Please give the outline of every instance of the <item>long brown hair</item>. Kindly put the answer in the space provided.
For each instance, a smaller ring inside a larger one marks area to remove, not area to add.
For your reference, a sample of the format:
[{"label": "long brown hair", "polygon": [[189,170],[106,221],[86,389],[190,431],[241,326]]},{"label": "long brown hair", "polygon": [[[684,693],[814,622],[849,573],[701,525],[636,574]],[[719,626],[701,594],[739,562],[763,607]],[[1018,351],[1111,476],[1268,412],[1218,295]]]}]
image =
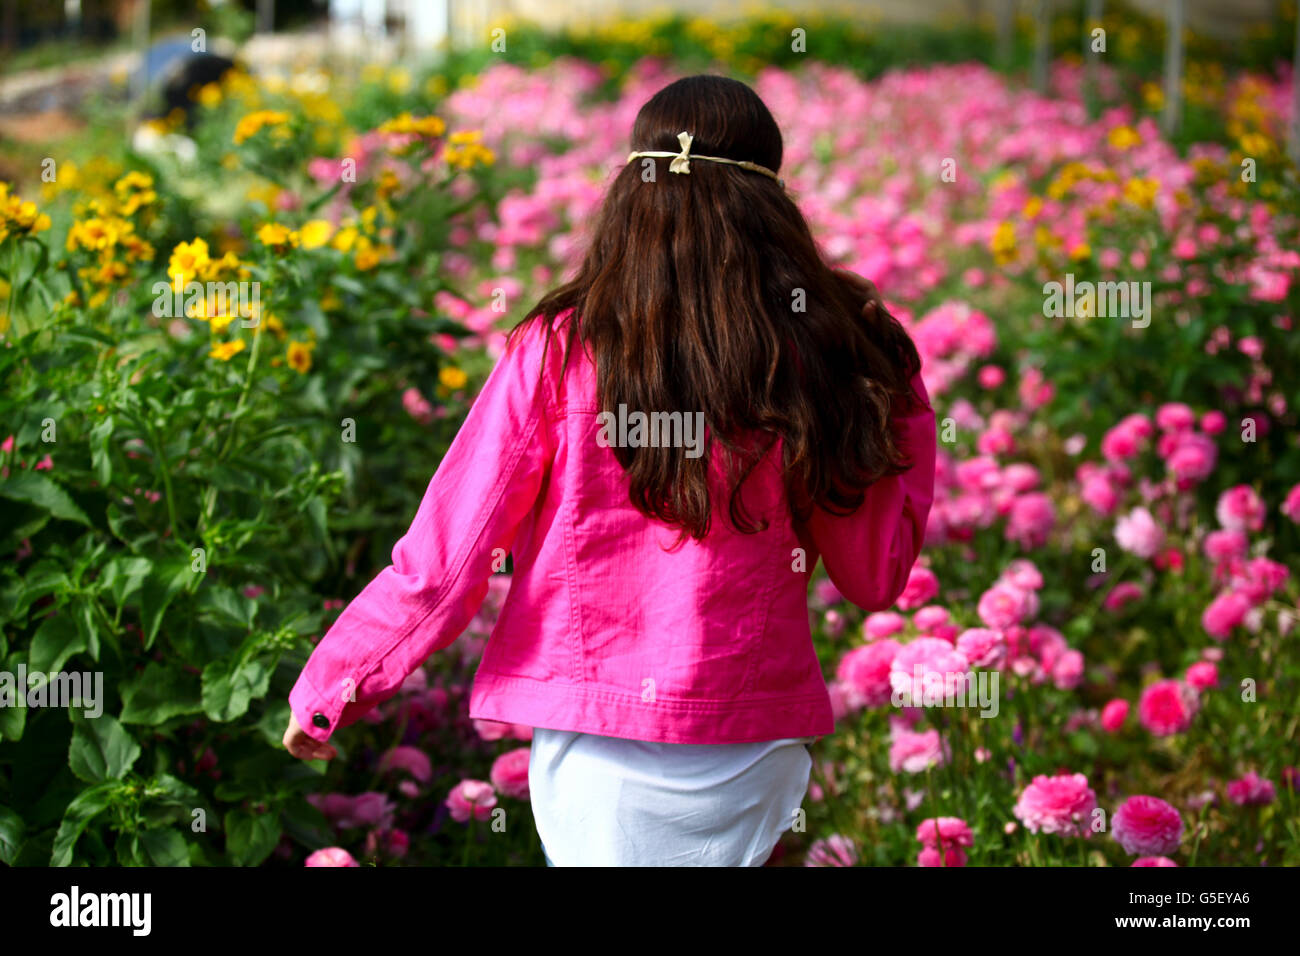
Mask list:
[{"label": "long brown hair", "polygon": [[[864,318],[865,291],[827,265],[801,213],[779,183],[767,176],[731,165],[692,159],[689,174],[670,174],[668,158],[630,161],[615,175],[592,229],[583,261],[572,280],[546,294],[511,332],[512,338],[535,320],[554,330],[557,317],[572,308],[563,357],[566,364],[576,337],[596,362],[600,408],[703,414],[707,437],[702,455],[692,458],[671,447],[613,447],[630,481],[630,500],[639,510],[699,540],[710,527],[709,461],[717,453],[731,484],[728,514],[735,529],[751,533],[767,526],[750,520],[741,501],[741,486],[778,438],[783,442],[783,476],[794,519],[807,520],[813,502],[834,513],[849,513],[861,504],[866,486],[911,464],[890,435],[889,417],[916,400],[909,383],[920,364],[915,347],[899,323],[880,306]],[[678,133],[693,133],[692,154],[747,160],[779,171],[783,148],[780,130],[763,101],[746,84],[720,76],[696,75],[668,84],[642,107],[633,126],[632,150],[679,152]]]}]

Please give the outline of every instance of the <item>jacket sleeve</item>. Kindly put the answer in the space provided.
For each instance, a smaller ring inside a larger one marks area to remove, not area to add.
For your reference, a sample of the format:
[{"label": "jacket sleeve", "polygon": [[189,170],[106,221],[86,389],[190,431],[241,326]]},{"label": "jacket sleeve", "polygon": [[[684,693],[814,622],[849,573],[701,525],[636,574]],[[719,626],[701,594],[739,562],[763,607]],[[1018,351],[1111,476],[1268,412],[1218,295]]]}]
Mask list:
[{"label": "jacket sleeve", "polygon": [[323,742],[339,727],[349,725],[396,691],[407,676],[436,651],[448,646],[462,633],[483,602],[495,560],[509,551],[519,524],[535,505],[555,452],[546,414],[547,392],[539,378],[541,333],[533,326],[500,357],[429,484],[409,529],[393,548],[391,565],[383,569],[345,609],[311,654],[289,696],[290,709],[308,735]]},{"label": "jacket sleeve", "polygon": [[909,414],[891,419],[897,441],[914,464],[902,474],[883,478],[866,489],[864,503],[851,515],[839,516],[815,507],[807,526],[833,584],[851,602],[869,612],[891,607],[905,588],[911,569],[921,549],[933,499],[937,445],[935,414],[920,374],[912,378],[912,387],[922,404]]}]

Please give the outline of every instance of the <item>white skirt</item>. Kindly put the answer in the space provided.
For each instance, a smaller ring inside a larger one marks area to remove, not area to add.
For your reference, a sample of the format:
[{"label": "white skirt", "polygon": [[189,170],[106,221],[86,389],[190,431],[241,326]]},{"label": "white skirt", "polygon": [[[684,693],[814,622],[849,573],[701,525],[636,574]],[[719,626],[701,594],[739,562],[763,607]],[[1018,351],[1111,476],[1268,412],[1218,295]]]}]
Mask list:
[{"label": "white skirt", "polygon": [[760,866],[768,859],[782,832],[791,828],[807,790],[812,762],[808,747],[814,737],[719,745],[666,744],[536,728],[532,739],[529,768],[530,799],[537,829],[547,856],[555,866]]}]

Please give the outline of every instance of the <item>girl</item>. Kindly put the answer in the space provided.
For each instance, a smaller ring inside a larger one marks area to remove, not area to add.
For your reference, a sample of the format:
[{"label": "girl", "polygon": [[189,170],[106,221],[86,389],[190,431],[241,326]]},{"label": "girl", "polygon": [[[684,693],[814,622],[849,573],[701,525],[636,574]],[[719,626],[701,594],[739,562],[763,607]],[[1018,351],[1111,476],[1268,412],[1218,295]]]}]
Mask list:
[{"label": "girl", "polygon": [[829,268],[779,177],[783,138],[767,108],[749,87],[731,79],[696,75],[670,84],[646,103],[636,118],[628,163],[615,175],[576,277],[544,297],[515,329],[387,566],[351,603],[314,651],[289,697],[293,715],[283,743],[299,759],[332,758],[329,736],[393,694],[408,674],[463,632],[508,552],[514,555],[514,580],[472,685],[470,717],[534,726],[529,774],[533,812],[548,862],[557,865],[762,865],[795,817],[810,778],[809,742],[834,730],[831,702],[810,635],[806,590],[818,557],[844,597],[867,610],[884,609],[900,595],[922,542],[933,493],[936,427],[913,344],[864,279]]}]

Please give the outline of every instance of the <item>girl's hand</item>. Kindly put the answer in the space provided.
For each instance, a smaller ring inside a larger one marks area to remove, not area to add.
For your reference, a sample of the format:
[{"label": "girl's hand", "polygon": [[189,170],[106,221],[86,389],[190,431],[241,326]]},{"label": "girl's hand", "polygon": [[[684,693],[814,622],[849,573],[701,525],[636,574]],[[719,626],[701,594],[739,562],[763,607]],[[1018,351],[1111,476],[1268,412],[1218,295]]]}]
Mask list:
[{"label": "girl's hand", "polygon": [[295,718],[291,713],[288,727],[283,737],[283,744],[290,754],[296,758],[304,760],[312,760],[316,759],[329,760],[337,755],[337,750],[332,745],[318,741],[307,735]]}]

